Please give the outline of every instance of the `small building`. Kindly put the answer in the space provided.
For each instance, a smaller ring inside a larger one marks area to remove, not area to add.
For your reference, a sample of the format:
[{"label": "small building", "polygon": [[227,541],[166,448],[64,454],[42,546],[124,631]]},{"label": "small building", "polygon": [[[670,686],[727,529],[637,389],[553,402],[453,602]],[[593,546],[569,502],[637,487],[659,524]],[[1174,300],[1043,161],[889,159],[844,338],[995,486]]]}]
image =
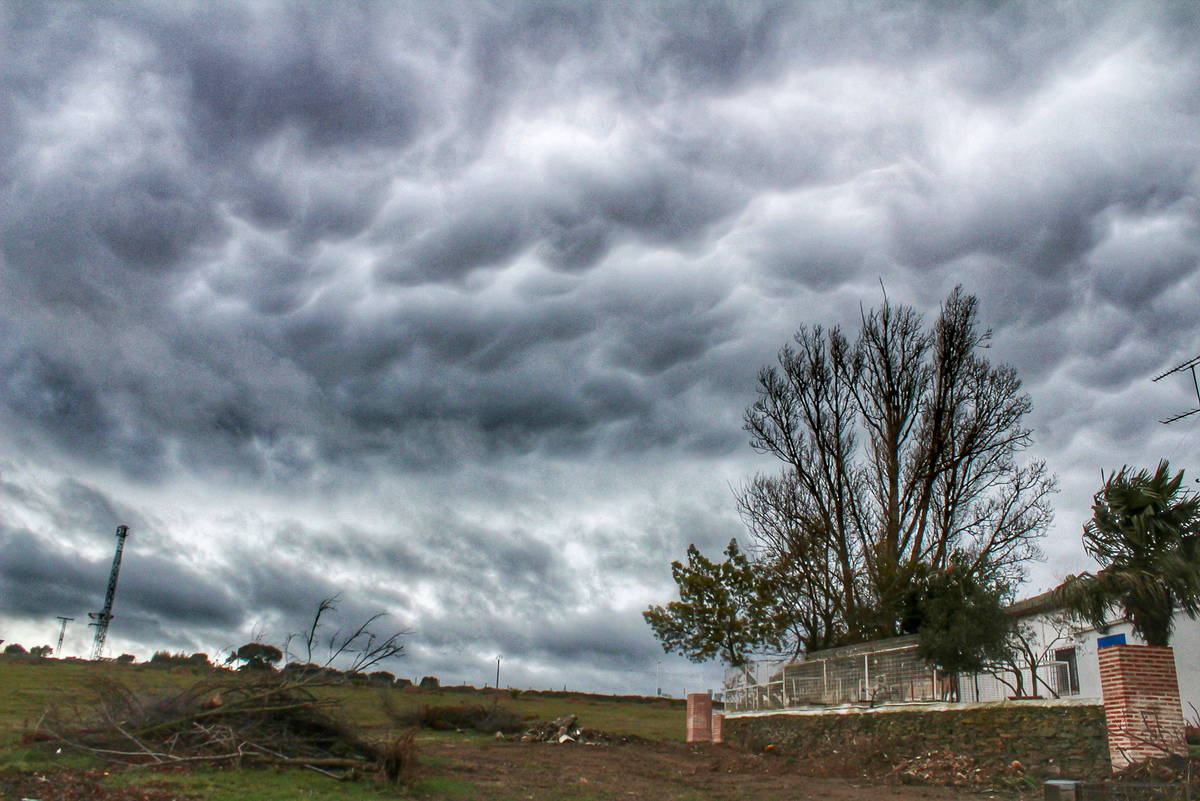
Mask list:
[{"label": "small building", "polygon": [[[725,671],[724,699],[730,712],[795,708],[950,701],[984,702],[1018,698],[1068,699],[1103,701],[1097,653],[1099,638],[1110,637],[1132,644],[1141,644],[1127,620],[1114,620],[1105,633],[1067,618],[1051,591],[1013,604],[1008,610],[1017,620],[1016,647],[1010,660],[981,673],[950,676],[940,672],[917,657],[918,636],[910,635],[805,654],[799,660],[765,660]],[[1177,613],[1172,641],[1185,718],[1200,722],[1200,621]]]},{"label": "small building", "polygon": [[[1015,603],[1010,608],[1029,642],[1029,652],[1022,661],[1028,671],[1030,661],[1036,661],[1039,676],[1046,676],[1056,695],[1102,699],[1097,649],[1100,638],[1111,638],[1131,644],[1145,644],[1134,634],[1131,624],[1123,618],[1114,619],[1105,631],[1067,619],[1054,596],[1054,590]],[[1194,722],[1200,721],[1200,619],[1193,619],[1177,611],[1174,620],[1175,625],[1170,644],[1174,650],[1176,669],[1185,717]],[[1032,695],[1046,694],[1046,688],[1039,682],[1040,691]],[[1027,688],[1031,682],[1031,675],[1024,680]]]}]

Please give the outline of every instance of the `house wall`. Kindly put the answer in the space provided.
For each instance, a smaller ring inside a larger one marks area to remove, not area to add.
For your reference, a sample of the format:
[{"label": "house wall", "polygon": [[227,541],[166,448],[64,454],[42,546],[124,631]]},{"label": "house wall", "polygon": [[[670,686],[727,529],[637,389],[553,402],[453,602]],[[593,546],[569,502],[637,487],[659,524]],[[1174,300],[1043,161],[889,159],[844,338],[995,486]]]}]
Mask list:
[{"label": "house wall", "polygon": [[[1174,651],[1184,716],[1195,724],[1200,718],[1200,619],[1194,620],[1182,614],[1177,614],[1171,644]],[[1075,634],[1080,690],[1079,697],[1103,699],[1096,642],[1099,637],[1125,633],[1127,644],[1145,644],[1133,632],[1129,623],[1122,622],[1111,625],[1105,634],[1089,628]],[[1029,619],[1039,642],[1037,647],[1043,648],[1061,633],[1049,617],[1040,615]],[[1068,647],[1071,642],[1064,640],[1062,647]]]}]

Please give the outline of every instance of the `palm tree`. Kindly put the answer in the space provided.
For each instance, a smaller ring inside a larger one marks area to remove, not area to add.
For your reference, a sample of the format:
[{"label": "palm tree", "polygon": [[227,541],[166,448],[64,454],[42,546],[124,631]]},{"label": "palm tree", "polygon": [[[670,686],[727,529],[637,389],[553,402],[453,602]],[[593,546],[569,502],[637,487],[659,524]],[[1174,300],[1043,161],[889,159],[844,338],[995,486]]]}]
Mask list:
[{"label": "palm tree", "polygon": [[1104,631],[1112,608],[1121,609],[1138,636],[1148,645],[1167,646],[1172,632],[1174,611],[1181,610],[1194,619],[1200,611],[1200,496],[1182,489],[1184,471],[1171,478],[1168,461],[1162,460],[1152,476],[1146,469],[1135,473],[1127,466],[1107,478],[1101,491],[1094,496],[1093,519],[1084,525],[1084,549],[1103,567],[1100,571],[1069,580],[1058,590],[1059,599],[1070,612]]}]

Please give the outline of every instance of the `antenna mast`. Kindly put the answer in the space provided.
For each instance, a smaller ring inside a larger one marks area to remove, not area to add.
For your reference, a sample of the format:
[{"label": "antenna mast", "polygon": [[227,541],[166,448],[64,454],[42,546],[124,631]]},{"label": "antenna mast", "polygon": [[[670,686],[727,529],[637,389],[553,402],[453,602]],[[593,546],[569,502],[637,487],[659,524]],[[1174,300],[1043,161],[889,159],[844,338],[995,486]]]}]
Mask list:
[{"label": "antenna mast", "polygon": [[75,619],[63,616],[58,616],[57,618],[61,623],[60,634],[55,652],[55,657],[61,657],[61,650],[63,643],[65,634],[65,630],[67,623],[72,621]]},{"label": "antenna mast", "polygon": [[1190,370],[1193,380],[1193,385],[1197,395],[1197,400],[1198,408],[1185,412],[1176,415],[1160,422],[1164,424],[1169,424],[1185,418],[1195,414],[1200,413],[1200,380],[1197,379],[1196,369],[1200,364],[1200,357],[1196,357],[1169,370],[1159,375],[1152,379],[1154,383],[1166,377],[1185,370]]},{"label": "antenna mast", "polygon": [[97,661],[101,659],[106,639],[108,627],[113,615],[111,614],[117,583],[124,544],[128,531],[128,526],[121,525],[116,528],[117,544],[105,598],[104,607],[100,613],[88,613],[96,622],[88,625],[97,627],[93,644],[92,661]]}]

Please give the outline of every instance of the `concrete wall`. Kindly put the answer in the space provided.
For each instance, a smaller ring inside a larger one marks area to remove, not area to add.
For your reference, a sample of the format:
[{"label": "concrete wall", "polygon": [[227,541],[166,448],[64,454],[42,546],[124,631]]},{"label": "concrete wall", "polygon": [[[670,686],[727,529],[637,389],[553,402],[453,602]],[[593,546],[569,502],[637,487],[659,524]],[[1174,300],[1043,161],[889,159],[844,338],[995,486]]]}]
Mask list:
[{"label": "concrete wall", "polygon": [[990,704],[887,706],[870,709],[845,709],[822,711],[784,711],[769,713],[736,713],[725,716],[724,740],[757,750],[773,744],[775,751],[813,757],[851,752],[865,762],[885,753],[891,760],[909,758],[937,749],[948,749],[983,763],[1020,761],[1030,775],[1057,778],[1100,780],[1111,774],[1103,706],[1083,703],[1010,702]]}]

